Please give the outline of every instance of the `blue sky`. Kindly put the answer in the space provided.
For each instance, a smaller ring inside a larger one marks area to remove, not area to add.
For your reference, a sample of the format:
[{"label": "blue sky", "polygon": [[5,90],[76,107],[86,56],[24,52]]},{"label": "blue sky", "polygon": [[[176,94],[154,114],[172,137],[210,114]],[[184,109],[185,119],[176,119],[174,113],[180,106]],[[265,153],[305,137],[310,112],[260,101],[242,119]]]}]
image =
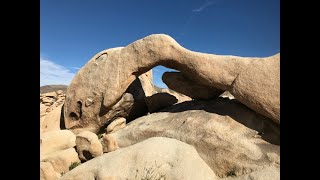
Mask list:
[{"label": "blue sky", "polygon": [[[152,34],[161,33],[168,34],[184,47],[194,51],[225,55],[251,56],[260,57],[270,56],[280,52],[280,0],[274,0],[150,0],[40,0],[40,86],[50,84],[64,84],[68,85],[78,70],[95,54],[105,49],[116,47],[125,46],[139,39]],[[170,70],[164,67],[159,66],[153,69],[154,81],[157,86],[166,87],[161,78],[163,72]]]}]

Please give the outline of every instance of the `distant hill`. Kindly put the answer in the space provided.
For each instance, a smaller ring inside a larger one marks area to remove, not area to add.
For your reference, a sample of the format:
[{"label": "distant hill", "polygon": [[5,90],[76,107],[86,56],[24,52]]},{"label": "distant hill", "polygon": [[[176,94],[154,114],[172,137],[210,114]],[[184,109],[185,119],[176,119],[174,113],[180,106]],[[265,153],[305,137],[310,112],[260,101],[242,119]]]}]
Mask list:
[{"label": "distant hill", "polygon": [[40,92],[41,94],[44,93],[56,91],[61,90],[62,90],[65,94],[68,86],[64,85],[44,85],[46,86],[41,86],[40,88]]}]

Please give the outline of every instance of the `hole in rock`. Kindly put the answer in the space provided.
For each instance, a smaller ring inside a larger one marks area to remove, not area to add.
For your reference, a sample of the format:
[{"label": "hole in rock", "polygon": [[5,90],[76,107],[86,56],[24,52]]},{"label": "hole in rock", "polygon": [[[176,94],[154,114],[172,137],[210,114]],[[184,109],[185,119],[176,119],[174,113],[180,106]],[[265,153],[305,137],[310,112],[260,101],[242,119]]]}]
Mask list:
[{"label": "hole in rock", "polygon": [[[129,114],[126,118],[126,122],[128,123],[137,118],[145,115],[149,112],[151,113],[157,110],[167,106],[168,102],[172,104],[176,102],[176,98],[174,97],[166,97],[171,95],[164,93],[162,93],[162,89],[164,89],[168,88],[164,82],[162,80],[162,76],[164,72],[171,71],[175,71],[177,70],[167,68],[163,66],[157,66],[152,69],[152,79],[144,78],[143,77],[143,81],[153,80],[151,81],[151,85],[152,83],[154,87],[151,87],[155,89],[154,90],[147,87],[146,91],[150,91],[146,95],[138,78],[128,87],[127,92],[133,95],[135,101],[131,109]],[[145,96],[147,96],[149,103],[153,103],[157,104],[157,106],[153,105],[152,107],[148,106],[146,101]],[[160,92],[151,97],[150,95],[151,91],[155,91]],[[162,99],[165,99],[166,103],[157,101],[162,98]],[[150,82],[146,82],[146,84],[150,84]]]},{"label": "hole in rock", "polygon": [[73,120],[78,120],[79,119],[77,115],[75,114],[77,113],[72,112],[71,111],[70,116]]},{"label": "hole in rock", "polygon": [[84,158],[85,156],[86,160],[89,160],[93,158],[93,157],[89,151],[85,150],[83,150],[83,153],[82,151]]},{"label": "hole in rock", "polygon": [[156,89],[158,90],[162,88],[168,88],[166,84],[162,81],[162,76],[164,72],[178,72],[177,70],[164,67],[165,66],[157,66],[152,69],[153,79],[153,83]]}]

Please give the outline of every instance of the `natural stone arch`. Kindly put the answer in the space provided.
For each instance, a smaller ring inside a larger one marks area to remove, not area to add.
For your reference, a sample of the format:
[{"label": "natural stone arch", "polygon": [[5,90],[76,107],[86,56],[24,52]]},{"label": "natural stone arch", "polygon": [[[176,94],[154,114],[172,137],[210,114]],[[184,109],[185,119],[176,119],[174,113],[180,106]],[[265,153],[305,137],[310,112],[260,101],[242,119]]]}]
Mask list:
[{"label": "natural stone arch", "polygon": [[159,65],[178,70],[188,79],[210,88],[230,91],[239,101],[257,112],[270,118],[280,124],[280,90],[279,86],[280,82],[280,73],[279,69],[280,61],[280,54],[264,58],[257,58],[219,55],[209,54],[191,51],[179,45],[174,39],[167,35],[161,34],[154,34],[134,42],[125,47],[114,48],[105,50],[95,55],[77,74],[68,88],[64,111],[66,128],[85,128],[91,131],[97,131],[98,128],[110,119],[110,115],[106,116],[99,114],[101,108],[105,109],[106,112],[117,111],[119,107],[125,107],[119,102],[126,103],[129,98],[127,94],[123,95],[130,84],[140,75]]}]

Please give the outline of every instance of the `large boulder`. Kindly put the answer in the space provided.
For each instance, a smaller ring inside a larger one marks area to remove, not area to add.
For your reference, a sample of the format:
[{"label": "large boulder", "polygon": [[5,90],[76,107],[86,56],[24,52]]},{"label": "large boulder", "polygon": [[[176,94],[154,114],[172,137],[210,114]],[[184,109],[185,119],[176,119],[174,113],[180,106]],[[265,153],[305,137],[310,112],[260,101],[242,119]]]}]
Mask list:
[{"label": "large boulder", "polygon": [[47,114],[43,120],[40,125],[40,133],[41,133],[54,130],[60,130],[60,126],[61,110],[63,105],[60,105],[57,107],[52,111]]},{"label": "large boulder", "polygon": [[102,147],[102,146],[96,134],[93,133],[88,131],[86,131],[79,133],[76,137],[76,148],[80,159],[86,161],[99,156],[103,154]]},{"label": "large boulder", "polygon": [[92,179],[105,179],[103,180],[112,179],[150,179],[195,180],[211,180],[218,179],[211,169],[208,166],[200,157],[194,147],[177,140],[168,138],[154,137],[156,138],[151,138],[139,143],[126,148],[120,149],[118,150],[93,159],[79,166],[62,176],[61,180]]},{"label": "large boulder", "polygon": [[74,147],[76,145],[75,142],[76,138],[75,134],[68,130],[53,130],[55,131],[51,131],[40,134],[40,160],[45,158],[48,155],[52,153],[70,148]]},{"label": "large boulder", "polygon": [[57,173],[54,169],[51,163],[49,162],[40,162],[40,180],[58,180],[60,178],[61,174]]},{"label": "large boulder", "polygon": [[42,162],[49,162],[52,166],[55,172],[59,173],[60,174],[65,173],[69,171],[69,167],[74,163],[80,163],[80,161],[78,157],[78,155],[74,148],[70,148],[68,149],[62,150],[51,154],[42,160]]},{"label": "large boulder", "polygon": [[[256,58],[218,55],[202,53],[191,51],[179,45],[174,39],[167,35],[161,34],[155,34],[136,41],[125,47],[121,47],[104,50],[93,56],[85,66],[80,69],[68,87],[65,103],[64,115],[66,124],[66,128],[88,128],[95,132],[108,121],[114,118],[115,114],[109,111],[114,111],[113,107],[123,96],[130,84],[140,75],[159,65],[178,70],[188,79],[208,87],[229,91],[240,101],[257,112],[261,113],[270,118],[279,124],[280,123],[278,103],[280,89],[272,86],[279,83],[278,64],[274,61],[279,61],[280,54],[271,57],[263,58]],[[258,76],[254,75],[249,75],[238,76],[242,73],[248,70],[255,65],[259,66],[255,72],[263,69],[263,73]],[[234,82],[237,79],[242,82],[249,81],[257,83],[253,86],[244,88],[240,85],[234,86]],[[248,99],[250,92],[258,92],[256,93]],[[270,87],[272,92],[267,97],[265,94],[270,93]],[[264,72],[275,72],[273,75]],[[236,90],[238,86],[241,90]]]},{"label": "large boulder", "polygon": [[142,141],[148,138],[157,136],[173,138],[187,143],[195,147],[202,158],[212,169],[219,177],[227,177],[232,171],[237,177],[255,171],[260,170],[274,163],[280,164],[280,127],[271,120],[255,112],[236,100],[220,97],[209,101],[192,101],[181,103],[163,110],[163,112],[154,113],[137,119],[126,126],[126,127],[104,137],[103,140],[108,143],[103,144],[105,150],[111,149],[116,144],[120,149]]}]

